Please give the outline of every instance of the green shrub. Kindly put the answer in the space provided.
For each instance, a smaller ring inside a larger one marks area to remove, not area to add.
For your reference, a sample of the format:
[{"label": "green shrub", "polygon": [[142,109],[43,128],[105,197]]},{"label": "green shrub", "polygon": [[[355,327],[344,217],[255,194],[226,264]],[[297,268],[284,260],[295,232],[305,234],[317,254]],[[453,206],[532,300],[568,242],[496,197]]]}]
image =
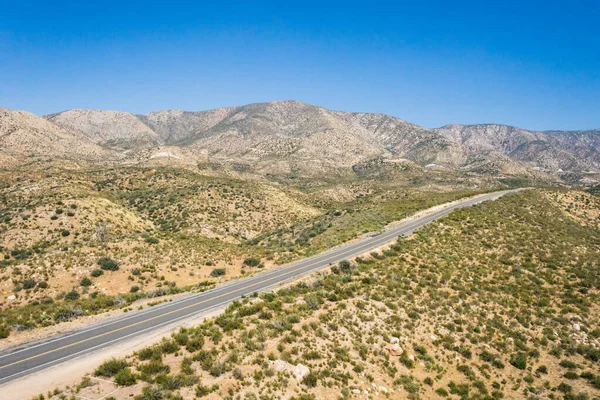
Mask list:
[{"label": "green shrub", "polygon": [[165,374],[170,372],[170,366],[163,364],[161,360],[152,360],[147,364],[143,364],[138,367],[139,371],[145,374],[152,375],[163,373]]},{"label": "green shrub", "polygon": [[259,258],[255,257],[248,257],[250,258],[246,258],[243,262],[243,266],[244,265],[251,267],[255,267],[259,265],[261,261],[260,260]]},{"label": "green shrub", "polygon": [[103,271],[104,270],[115,271],[119,269],[118,263],[110,258],[108,257],[103,257],[99,259],[97,263]]},{"label": "green shrub", "polygon": [[119,373],[127,368],[127,362],[123,360],[120,360],[113,358],[101,364],[95,371],[93,375],[97,376],[112,377]]},{"label": "green shrub", "polygon": [[218,277],[222,276],[226,274],[226,269],[224,268],[216,268],[215,270],[214,268],[210,274],[211,277]]},{"label": "green shrub", "polygon": [[116,384],[122,386],[131,386],[135,384],[137,380],[137,376],[128,368],[124,368],[119,371],[114,375],[114,379]]},{"label": "green shrub", "polygon": [[309,387],[316,387],[318,382],[318,378],[316,374],[312,372],[310,372],[303,378],[302,383]]},{"label": "green shrub", "polygon": [[90,275],[93,277],[98,277],[104,274],[104,271],[101,269],[94,269],[91,273]]},{"label": "green shrub", "polygon": [[22,281],[22,287],[25,289],[31,289],[35,287],[37,282],[33,279],[31,278],[27,278]]},{"label": "green shrub", "polygon": [[567,379],[574,380],[579,378],[579,376],[576,372],[572,371],[567,371],[563,376]]},{"label": "green shrub", "polygon": [[159,239],[152,237],[148,236],[144,239],[146,243],[153,245],[153,244],[157,244],[159,243]]},{"label": "green shrub", "polygon": [[511,358],[510,363],[512,365],[516,368],[522,370],[526,369],[527,365],[527,356],[525,353],[519,352]]},{"label": "green shrub", "polygon": [[4,325],[0,325],[0,339],[2,339],[7,338],[10,334],[10,329],[8,326]]},{"label": "green shrub", "polygon": [[64,299],[68,301],[74,301],[79,299],[80,298],[80,294],[75,290],[73,288],[73,290],[69,292],[65,295]]},{"label": "green shrub", "polygon": [[81,286],[88,287],[92,285],[92,281],[88,277],[84,277],[80,282]]}]

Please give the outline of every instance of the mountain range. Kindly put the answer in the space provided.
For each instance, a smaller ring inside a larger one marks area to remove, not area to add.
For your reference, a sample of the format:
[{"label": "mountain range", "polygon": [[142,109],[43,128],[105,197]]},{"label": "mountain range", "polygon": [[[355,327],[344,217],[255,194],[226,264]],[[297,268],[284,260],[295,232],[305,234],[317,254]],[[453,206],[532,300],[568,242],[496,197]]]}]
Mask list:
[{"label": "mountain range", "polygon": [[159,162],[194,165],[203,162],[229,163],[244,166],[262,174],[297,174],[301,175],[350,174],[365,163],[404,163],[420,168],[434,168],[457,172],[491,175],[528,175],[535,174],[585,183],[594,181],[600,169],[600,130],[576,131],[532,131],[515,127],[491,124],[469,125],[448,125],[435,129],[427,129],[392,116],[372,113],[340,112],[296,101],[277,101],[194,112],[176,110],[158,111],[143,115],[124,112],[76,109],[40,117],[30,113],[0,108],[0,168],[9,169],[19,166],[50,162],[64,165],[117,164],[141,164]]}]

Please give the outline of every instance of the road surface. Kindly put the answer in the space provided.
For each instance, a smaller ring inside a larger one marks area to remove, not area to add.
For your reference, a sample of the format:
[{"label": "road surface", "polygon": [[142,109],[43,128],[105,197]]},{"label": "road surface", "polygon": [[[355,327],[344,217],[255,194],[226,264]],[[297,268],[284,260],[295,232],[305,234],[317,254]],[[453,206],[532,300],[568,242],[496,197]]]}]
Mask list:
[{"label": "road surface", "polygon": [[509,190],[486,194],[473,198],[458,201],[423,216],[404,221],[376,235],[338,247],[318,255],[288,264],[282,267],[230,282],[202,293],[191,295],[180,300],[166,303],[138,312],[131,312],[123,317],[60,337],[53,338],[41,343],[9,349],[0,355],[0,385],[43,369],[89,353],[130,337],[141,334],[189,317],[197,313],[202,313],[229,303],[243,296],[266,290],[327,267],[331,264],[366,253],[381,246],[394,241],[399,235],[407,235],[433,221],[448,214],[456,209],[474,205],[483,201],[496,199],[515,190]]}]

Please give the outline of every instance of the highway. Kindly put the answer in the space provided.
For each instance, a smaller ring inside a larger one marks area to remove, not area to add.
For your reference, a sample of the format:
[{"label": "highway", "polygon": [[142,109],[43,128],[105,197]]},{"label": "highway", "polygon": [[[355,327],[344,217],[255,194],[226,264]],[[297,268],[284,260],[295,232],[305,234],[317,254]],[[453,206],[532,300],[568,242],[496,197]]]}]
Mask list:
[{"label": "highway", "polygon": [[0,385],[43,369],[89,353],[123,340],[187,318],[198,313],[203,313],[232,302],[240,297],[267,290],[327,267],[331,264],[369,252],[383,245],[393,242],[399,235],[407,235],[429,223],[452,212],[456,209],[470,206],[484,201],[496,199],[515,190],[506,190],[459,201],[417,218],[409,219],[395,225],[374,236],[369,237],[340,246],[315,256],[291,263],[281,267],[223,284],[203,293],[193,294],[176,301],[166,303],[140,311],[130,312],[123,316],[104,323],[41,342],[6,350],[0,354]]}]

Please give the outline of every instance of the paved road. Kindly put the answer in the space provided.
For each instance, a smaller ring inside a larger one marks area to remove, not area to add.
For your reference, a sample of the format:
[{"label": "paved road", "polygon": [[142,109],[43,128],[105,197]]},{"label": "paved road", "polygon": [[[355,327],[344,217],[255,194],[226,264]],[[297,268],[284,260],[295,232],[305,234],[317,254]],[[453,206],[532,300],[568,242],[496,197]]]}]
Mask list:
[{"label": "paved road", "polygon": [[375,236],[341,246],[316,256],[298,261],[273,270],[231,282],[202,293],[191,295],[178,301],[166,303],[143,311],[132,313],[120,318],[86,329],[25,347],[9,350],[0,355],[0,385],[15,379],[45,368],[91,352],[116,342],[166,325],[232,302],[242,296],[265,290],[326,267],[333,263],[365,253],[395,240],[398,236],[409,234],[432,221],[448,214],[456,209],[473,205],[483,201],[496,199],[515,190],[486,194],[476,198],[463,200],[421,217],[400,223]]}]

